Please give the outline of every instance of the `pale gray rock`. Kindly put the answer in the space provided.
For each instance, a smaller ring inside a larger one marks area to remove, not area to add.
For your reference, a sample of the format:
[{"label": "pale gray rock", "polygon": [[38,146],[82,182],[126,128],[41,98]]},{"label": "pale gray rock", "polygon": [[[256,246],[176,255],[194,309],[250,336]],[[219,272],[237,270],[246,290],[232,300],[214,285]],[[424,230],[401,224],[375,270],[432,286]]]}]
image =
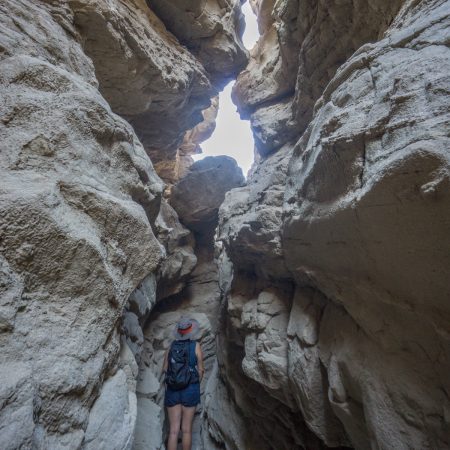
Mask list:
[{"label": "pale gray rock", "polygon": [[[450,447],[448,267],[450,187],[448,74],[450,70],[448,0],[300,1],[251,0],[258,17],[261,37],[235,87],[233,94],[242,116],[250,119],[256,142],[256,162],[245,185],[236,165],[225,158],[206,159],[189,169],[191,156],[214,127],[216,89],[243,66],[247,55],[241,44],[242,18],[237,0],[113,0],[94,2],[87,0],[7,0],[0,5],[0,136],[4,150],[0,156],[0,380],[0,447],[7,449],[163,449],[167,425],[163,411],[162,360],[176,322],[183,315],[199,319],[207,372],[194,424],[194,447],[209,449],[313,450],[326,448],[441,449]],[[170,186],[164,187],[147,155]]]},{"label": "pale gray rock", "polygon": [[[1,365],[7,367],[17,364],[32,368],[31,375],[23,380],[12,402],[1,407],[20,411],[25,424],[15,436],[17,446],[40,448],[79,448],[89,413],[105,372],[117,361],[119,350],[119,335],[114,331],[127,298],[144,277],[155,270],[163,254],[148,222],[153,210],[158,208],[162,185],[130,125],[113,113],[96,88],[93,67],[77,42],[58,25],[44,5],[18,1],[2,3],[1,25],[1,46],[5,49],[0,64],[1,119],[0,132],[4,152],[0,161],[2,258],[7,262],[9,280],[17,280],[17,287],[8,287],[8,296],[17,300],[6,302],[1,337]],[[4,411],[0,426],[6,439],[11,414]],[[33,425],[26,418],[33,417]]]},{"label": "pale gray rock", "polygon": [[140,325],[138,316],[131,312],[125,312],[122,321],[122,331],[127,339],[127,344],[133,353],[139,361],[139,357],[144,340],[143,335],[142,329]]},{"label": "pale gray rock", "polygon": [[351,445],[346,436],[344,429],[333,412],[332,407],[324,390],[328,382],[327,377],[324,372],[320,356],[319,337],[321,319],[327,300],[318,292],[309,288],[297,288],[293,298],[287,330],[288,340],[288,353],[287,358],[289,385],[296,402],[299,406],[302,414],[312,431],[331,447],[344,444],[347,446]]},{"label": "pale gray rock", "polygon": [[[246,70],[240,76],[234,94],[243,116],[251,116],[260,156],[245,187],[230,191],[220,209],[217,248],[222,263],[221,278],[227,309],[226,325],[218,354],[220,374],[238,410],[262,437],[298,415],[326,447],[447,449],[450,441],[448,386],[449,363],[448,292],[448,240],[449,183],[448,128],[450,106],[447,88],[450,56],[448,48],[448,0],[419,2],[341,2],[334,5],[299,3],[297,13],[295,2],[253,2],[253,8],[262,14],[260,25],[263,35]],[[259,295],[276,286],[294,287],[284,313],[278,312],[276,322],[260,310]],[[312,444],[293,436],[290,424],[281,443],[270,440],[270,448],[316,448]],[[263,414],[272,399],[283,404],[276,420]],[[228,449],[226,434],[220,435],[212,415],[211,433]],[[289,64],[296,69],[296,78],[284,78]],[[300,58],[294,61],[289,49],[300,49]],[[265,196],[273,185],[279,196]],[[285,158],[284,169],[275,165]],[[289,391],[289,401],[281,394]]]},{"label": "pale gray rock", "polygon": [[[296,136],[296,132],[295,128],[291,126],[292,116],[292,97],[267,106],[263,106],[257,109],[251,116],[251,127],[255,142],[255,147],[259,154],[264,157],[271,153],[273,150],[277,150]],[[282,134],[279,130],[283,130]]]},{"label": "pale gray rock", "polygon": [[104,382],[99,397],[94,404],[91,410],[87,427],[84,438],[83,448],[87,450],[127,450],[131,449],[133,438],[137,411],[136,396],[134,392],[129,391],[125,374],[121,369],[113,376]]},{"label": "pale gray rock", "polygon": [[162,450],[165,448],[163,442],[162,436],[163,422],[163,412],[162,408],[152,401],[144,397],[138,397],[137,406],[138,416],[134,439],[133,450]]},{"label": "pale gray rock", "polygon": [[[121,335],[120,350],[119,358],[118,363],[118,367],[123,370],[127,377],[127,380],[130,390],[135,391],[136,385],[136,380],[138,373],[138,367],[136,355],[132,350],[128,344],[129,342],[125,335]],[[139,359],[141,353],[139,351]]]},{"label": "pale gray rock", "polygon": [[[331,389],[336,389],[336,399],[332,396],[333,407],[356,447],[388,444],[400,448],[439,448],[448,445],[446,410],[448,402],[441,393],[449,388],[444,379],[449,367],[447,305],[449,295],[446,274],[450,261],[439,249],[448,242],[448,236],[440,224],[446,223],[450,201],[446,187],[449,177],[448,138],[444,137],[450,109],[449,96],[439,89],[449,68],[450,54],[447,48],[441,47],[448,5],[425,2],[422,9],[419,5],[404,9],[389,31],[388,37],[362,48],[339,69],[316,106],[317,112],[292,159],[285,208],[284,236],[286,261],[296,278],[308,279],[331,299],[343,306],[355,324],[347,330],[354,340],[321,355],[329,371]],[[338,331],[331,319],[321,326],[327,336]],[[441,349],[439,362],[433,362],[433,376],[429,371],[429,362],[437,348]],[[432,423],[417,416],[417,408],[438,419]],[[359,325],[370,342],[356,332]],[[360,360],[360,370],[351,365],[355,359]],[[403,437],[396,430],[410,430]],[[327,347],[319,342],[321,353]],[[436,89],[444,95],[435,96]]]},{"label": "pale gray rock", "polygon": [[157,299],[162,299],[178,293],[184,288],[187,278],[197,264],[197,258],[194,252],[195,240],[191,232],[180,223],[177,214],[167,201],[162,200],[160,211],[155,224],[159,241],[165,246],[166,254],[158,273],[157,295]]},{"label": "pale gray rock", "polygon": [[226,194],[225,199],[219,210],[219,224],[217,232],[217,239],[226,250],[228,255],[239,269],[260,274],[264,276],[270,273],[282,277],[289,277],[283,260],[280,231],[282,224],[282,211],[285,183],[289,160],[292,150],[287,144],[283,149],[275,153],[259,164],[250,175],[245,186],[234,189]]},{"label": "pale gray rock", "polygon": [[227,1],[219,0],[188,0],[148,0],[148,4],[162,20],[170,31],[195,54],[208,72],[212,79],[221,88],[237,74],[247,64],[247,53],[241,40],[244,26],[244,20],[240,8],[240,0]]},{"label": "pale gray rock", "polygon": [[[0,344],[3,387],[0,408],[0,448],[79,449],[88,442],[94,448],[126,448],[132,441],[135,404],[133,399],[137,373],[136,356],[118,332],[123,316],[130,344],[138,344],[134,351],[138,355],[142,337],[140,327],[156,301],[154,280],[166,251],[153,234],[164,187],[132,127],[114,112],[141,122],[156,135],[147,138],[147,149],[163,141],[165,145],[182,139],[185,132],[201,120],[201,112],[215,93],[200,62],[172,36],[143,2],[38,1],[9,0],[0,4],[0,96],[0,137],[4,151],[0,157],[1,259]],[[99,410],[98,404],[108,402],[107,398],[115,398],[122,406],[122,427],[114,444],[99,422],[114,423],[114,409]],[[161,122],[151,126],[151,116],[163,110],[179,122],[172,135],[161,130]],[[126,384],[114,382],[113,388],[102,386],[104,378],[110,380],[113,373],[125,374]],[[187,248],[184,260],[190,260],[191,268],[182,267],[187,274],[195,264],[195,258]]]},{"label": "pale gray rock", "polygon": [[145,317],[149,314],[156,302],[156,286],[157,288],[156,278],[154,274],[149,274],[142,282],[133,292],[130,296],[128,300],[128,309],[139,317]]},{"label": "pale gray rock", "polygon": [[178,180],[186,175],[190,167],[194,162],[192,155],[202,153],[200,144],[209,138],[215,130],[219,104],[219,96],[211,98],[211,106],[202,111],[202,116],[203,120],[194,127],[185,133],[181,144],[177,149],[174,157],[160,160],[155,163],[155,169],[160,177],[168,184],[166,192],[171,190],[171,185],[175,184]]},{"label": "pale gray rock", "polygon": [[[7,450],[12,450],[24,446],[31,448],[33,441],[33,435],[35,428],[33,415],[36,407],[33,387],[29,382],[31,375],[31,368],[30,364],[19,362],[2,363],[0,366],[0,379],[2,380],[0,390],[0,403],[1,411],[0,415],[1,427],[0,441],[1,447]],[[15,397],[16,401],[11,402]]]},{"label": "pale gray rock", "polygon": [[137,392],[140,396],[145,397],[151,398],[155,397],[159,390],[161,386],[158,378],[154,372],[147,368],[144,368],[140,374],[139,382],[137,386]]},{"label": "pale gray rock", "polygon": [[[261,36],[251,55],[249,63],[245,70],[241,72],[233,89],[233,98],[236,103],[242,116],[250,118],[255,135],[255,142],[258,150],[263,156],[289,141],[298,139],[311,119],[313,106],[340,65],[363,44],[377,39],[388,27],[402,4],[401,0],[390,1],[380,0],[372,2],[355,2],[348,0],[331,4],[325,1],[320,1],[313,7],[309,1],[298,2],[286,0],[276,2],[269,0],[254,2],[254,8],[257,12]],[[276,126],[278,133],[273,131]]]},{"label": "pale gray rock", "polygon": [[[220,449],[224,444],[226,448],[232,450],[237,450],[246,448],[245,442],[244,438],[246,434],[245,429],[246,424],[237,410],[235,405],[229,395],[225,384],[219,377],[219,370],[217,360],[213,368],[205,389],[205,406],[207,427],[202,431],[203,447],[206,449]],[[222,444],[220,447],[218,443]]]},{"label": "pale gray rock", "polygon": [[290,396],[287,390],[288,385],[287,378],[287,337],[286,333],[289,316],[289,294],[272,288],[261,291],[256,299],[248,301],[244,305],[241,318],[241,324],[246,334],[244,344],[245,356],[242,362],[242,369],[245,375],[255,381],[277,398],[289,405],[290,401]]},{"label": "pale gray rock", "polygon": [[216,157],[207,157],[193,164],[186,176],[179,181],[173,188],[171,198],[171,204],[176,211],[182,222],[191,229],[199,232],[207,228],[214,228],[218,218],[218,210],[225,197],[225,193],[231,189],[240,186],[244,183],[244,178],[241,170],[233,158],[225,156],[218,156]]},{"label": "pale gray rock", "polygon": [[132,0],[128,2],[121,0],[92,2],[88,0],[69,1],[73,13],[75,26],[82,37],[83,47],[86,53],[94,63],[100,90],[115,112],[130,119],[138,135],[155,162],[165,158],[164,150],[171,152],[183,138],[184,132],[190,129],[202,120],[201,111],[210,105],[210,97],[217,93],[211,86],[204,69],[197,59],[170,34],[160,20],[149,8],[144,0]]}]

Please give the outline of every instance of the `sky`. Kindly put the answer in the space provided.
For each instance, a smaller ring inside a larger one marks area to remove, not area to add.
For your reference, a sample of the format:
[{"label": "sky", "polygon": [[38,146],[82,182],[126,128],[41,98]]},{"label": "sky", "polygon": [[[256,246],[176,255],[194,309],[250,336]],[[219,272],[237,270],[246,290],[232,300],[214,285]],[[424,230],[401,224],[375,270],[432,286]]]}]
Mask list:
[{"label": "sky", "polygon": [[[204,153],[192,156],[196,161],[207,156],[227,155],[233,157],[246,175],[253,162],[253,149],[254,145],[253,138],[250,128],[250,122],[246,120],[241,120],[231,99],[231,91],[234,81],[229,83],[219,95],[219,108],[215,130],[210,138],[200,145]],[[259,36],[256,18],[252,11],[248,1],[242,6],[242,10],[245,16],[246,25],[243,40],[245,47],[249,50],[253,47]]]}]

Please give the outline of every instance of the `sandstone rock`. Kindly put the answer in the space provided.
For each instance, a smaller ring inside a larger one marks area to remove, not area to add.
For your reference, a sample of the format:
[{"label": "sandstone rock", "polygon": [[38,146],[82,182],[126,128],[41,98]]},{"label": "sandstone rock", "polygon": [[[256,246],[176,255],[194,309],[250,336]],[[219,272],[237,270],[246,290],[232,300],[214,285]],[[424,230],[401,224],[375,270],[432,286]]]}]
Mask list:
[{"label": "sandstone rock", "polygon": [[[449,165],[448,154],[441,136],[448,109],[448,96],[422,95],[422,89],[438,90],[449,61],[446,52],[437,52],[429,40],[430,33],[438,44],[442,38],[441,22],[444,9],[435,5],[425,18],[420,7],[404,10],[391,29],[388,38],[363,48],[338,71],[318,105],[316,115],[299,148],[304,156],[295,155],[291,167],[293,174],[287,195],[285,231],[287,265],[296,264],[295,276],[306,276],[330,298],[344,306],[349,324],[356,321],[348,330],[355,341],[345,343],[346,352],[353,348],[359,353],[345,356],[333,346],[326,358],[332,392],[333,407],[356,447],[362,448],[372,440],[381,444],[389,440],[399,447],[446,447],[448,439],[441,387],[444,374],[448,371],[448,354],[445,350],[430,379],[429,359],[437,347],[448,348],[448,323],[443,318],[448,312],[444,298],[448,298],[446,278],[442,269],[449,266],[448,256],[438,250],[449,239],[440,225],[447,221],[446,212],[449,199],[445,189],[438,188],[432,197],[423,196],[423,186],[445,186]],[[417,409],[440,418],[433,424],[416,416]],[[328,340],[333,327],[328,320],[322,326]],[[301,258],[298,247],[288,244],[301,236]],[[411,429],[406,437],[392,430],[393,423],[396,430]],[[329,179],[318,173],[325,170],[336,174]],[[356,327],[361,327],[368,339],[363,339]],[[313,181],[318,175],[322,180],[320,187]],[[359,360],[358,368],[349,366],[353,360]],[[440,68],[431,73],[426,67]],[[415,345],[424,350],[416,353]]]},{"label": "sandstone rock", "polygon": [[118,363],[118,367],[123,370],[127,377],[127,382],[129,386],[130,390],[135,391],[136,385],[136,378],[138,374],[138,365],[136,360],[140,358],[142,348],[140,348],[138,352],[134,349],[132,350],[129,345],[129,341],[125,335],[121,335],[120,351]]},{"label": "sandstone rock", "polygon": [[[218,348],[219,376],[232,394],[235,414],[242,414],[262,437],[281,424],[291,424],[283,442],[270,441],[270,448],[315,448],[291,432],[294,414],[304,419],[309,429],[328,447],[349,446],[356,448],[446,448],[449,442],[448,403],[449,341],[446,269],[450,262],[442,246],[447,246],[449,160],[447,151],[448,90],[442,88],[447,78],[449,58],[446,36],[448,2],[378,2],[369,6],[350,2],[313,8],[304,1],[295,13],[294,2],[277,2],[269,19],[266,8],[271,2],[254,2],[255,10],[265,11],[261,27],[264,33],[248,67],[240,77],[234,94],[243,115],[250,115],[261,157],[244,187],[230,192],[221,208],[218,234],[220,259],[226,266],[220,275],[227,303],[226,335]],[[258,296],[276,286],[295,286],[294,294],[275,317],[260,311]],[[211,414],[211,434],[227,448],[232,445]],[[265,415],[271,398],[282,412],[274,419]],[[298,68],[295,85],[286,77],[288,62]],[[289,56],[289,51],[296,39],[301,54],[297,62]],[[327,44],[339,32],[339,43]],[[265,196],[274,187],[278,195]]]},{"label": "sandstone rock", "polygon": [[139,381],[137,388],[137,392],[141,397],[145,397],[150,398],[156,397],[156,395],[160,389],[161,385],[155,373],[145,367],[141,372]]},{"label": "sandstone rock", "polygon": [[156,278],[154,274],[151,274],[146,277],[138,287],[133,291],[128,300],[128,307],[130,311],[134,313],[140,318],[145,317],[149,314],[156,302]]},{"label": "sandstone rock", "polygon": [[182,226],[174,209],[163,199],[161,206],[160,212],[156,222],[157,235],[159,240],[164,246],[166,250],[166,256],[160,268],[158,276],[157,299],[161,299],[179,293],[185,285],[188,276],[196,266],[197,258],[194,252],[195,241],[190,231]]},{"label": "sandstone rock", "polygon": [[[236,164],[227,158],[212,158],[191,165],[190,157],[214,128],[216,89],[238,72],[247,58],[240,41],[242,22],[238,1],[91,0],[9,0],[0,4],[0,137],[5,150],[0,157],[0,348],[0,447],[4,449],[162,448],[167,426],[163,411],[162,360],[171,340],[171,329],[182,314],[200,320],[206,372],[194,425],[194,447],[210,449],[297,449],[350,448],[441,449],[450,447],[448,266],[450,162],[448,152],[449,93],[448,0],[310,2],[251,0],[259,19],[260,39],[233,91],[242,116],[250,118],[256,144],[256,162],[245,186]],[[165,187],[153,166],[170,185]]]},{"label": "sandstone rock", "polygon": [[87,428],[85,434],[83,447],[87,450],[90,449],[102,450],[111,449],[131,449],[136,418],[137,407],[135,394],[128,390],[125,373],[120,370],[104,383],[99,397],[94,404],[90,414]]},{"label": "sandstone rock", "polygon": [[[3,360],[0,369],[1,381],[0,400],[1,410],[0,419],[2,427],[2,433],[0,438],[0,442],[3,448],[8,450],[16,449],[23,445],[30,447],[32,446],[33,436],[35,429],[33,414],[37,405],[34,399],[34,392],[29,380],[31,376],[31,368],[29,364],[18,362],[5,363]],[[15,398],[18,400],[12,402],[9,400]]]},{"label": "sandstone rock", "polygon": [[174,208],[177,212],[182,222],[191,229],[199,232],[203,229],[217,222],[219,207],[223,201],[227,191],[235,187],[242,185],[244,181],[242,171],[237,165],[234,159],[224,156],[207,157],[202,160],[198,161],[190,167],[189,173],[175,185],[172,192],[171,203]]},{"label": "sandstone rock", "polygon": [[237,450],[246,448],[245,441],[245,423],[237,410],[235,405],[229,395],[226,386],[219,377],[219,371],[217,361],[208,380],[205,391],[205,407],[207,424],[208,428],[203,433],[203,447],[209,449],[220,449],[219,443],[224,443],[227,449]]},{"label": "sandstone rock", "polygon": [[144,341],[142,329],[140,325],[138,316],[131,312],[125,312],[122,321],[123,332],[127,338],[127,344],[129,348],[130,348],[134,355],[139,356],[143,342]]},{"label": "sandstone rock", "polygon": [[279,396],[288,403],[290,396],[282,392],[274,394],[274,392],[287,387],[287,344],[286,333],[289,316],[289,296],[285,299],[283,294],[272,289],[260,292],[257,299],[245,303],[241,318],[241,325],[247,332],[245,339],[245,356],[242,362],[242,367],[244,374],[269,390],[272,395]]},{"label": "sandstone rock", "polygon": [[[238,105],[242,116],[250,119],[256,137],[255,142],[259,151],[264,155],[278,148],[288,140],[293,141],[301,135],[311,118],[314,104],[340,65],[363,44],[377,39],[388,27],[401,5],[401,0],[388,2],[381,0],[369,4],[364,2],[356,4],[350,0],[331,5],[327,2],[318,2],[316,9],[307,2],[296,2],[285,0],[280,2],[266,1],[256,2],[254,7],[258,12],[261,37],[252,53],[248,66],[239,76],[236,84],[233,89],[233,99]],[[277,112],[282,108],[282,115],[276,114],[276,119],[270,112]],[[288,100],[286,107],[281,105]],[[274,133],[274,126],[278,132]]]},{"label": "sandstone rock", "polygon": [[289,98],[268,106],[263,106],[257,109],[251,116],[251,127],[255,142],[255,147],[260,156],[265,157],[274,150],[277,150],[296,136],[296,129],[291,126],[292,116],[292,105],[293,97]]},{"label": "sandstone rock", "polygon": [[233,0],[229,1],[217,0],[200,1],[196,0],[183,1],[177,0],[148,0],[149,5],[163,21],[170,31],[197,56],[217,85],[221,88],[244,67],[247,61],[247,53],[241,41],[244,25],[239,0]]},{"label": "sandstone rock", "polygon": [[69,2],[77,29],[81,35],[84,49],[94,63],[100,90],[114,111],[130,119],[136,131],[155,163],[164,158],[164,150],[176,149],[185,132],[202,120],[201,111],[209,106],[210,98],[216,91],[212,89],[202,65],[168,32],[155,14],[149,9],[144,0],[132,0],[131,4],[121,0],[93,2],[86,0]]},{"label": "sandstone rock", "polygon": [[129,295],[148,274],[156,270],[162,254],[149,222],[158,208],[162,185],[130,125],[114,114],[96,89],[93,67],[79,45],[53,18],[45,6],[23,1],[10,1],[2,5],[0,41],[4,51],[0,66],[0,89],[2,97],[0,131],[3,146],[10,150],[2,155],[0,164],[2,257],[8,268],[6,285],[10,284],[1,335],[1,362],[4,367],[20,366],[22,374],[32,369],[30,377],[20,378],[12,404],[2,406],[2,430],[10,429],[11,414],[15,414],[24,424],[11,442],[7,431],[0,433],[1,448],[19,447],[50,448],[79,448],[92,404],[106,371],[117,361],[119,350],[119,336],[114,330]]},{"label": "sandstone rock", "polygon": [[272,155],[260,164],[256,168],[249,177],[246,186],[233,190],[226,194],[224,202],[221,206],[219,213],[218,241],[222,243],[237,269],[264,275],[270,273],[282,277],[289,277],[282,256],[280,229],[282,222],[282,209],[284,193],[284,184],[291,152],[291,148],[287,145],[284,149]]},{"label": "sandstone rock", "polygon": [[[146,142],[147,151],[157,148],[161,156],[182,140],[184,134],[201,120],[201,112],[215,93],[200,62],[169,33],[144,2],[39,1],[9,0],[1,5],[0,19],[2,56],[0,62],[0,135],[7,152],[0,157],[1,195],[1,271],[0,336],[5,399],[0,408],[0,448],[79,448],[83,446],[129,448],[133,432],[133,393],[142,337],[142,325],[155,303],[155,276],[165,251],[152,232],[160,209],[163,185],[131,126],[114,113],[118,113],[131,121]],[[169,255],[182,255],[171,279],[181,283],[196,264],[187,232],[178,229],[162,240]],[[125,419],[124,428],[114,430],[120,435],[114,444],[100,422],[113,423],[112,410],[98,407],[114,395],[116,387]],[[118,370],[126,379],[126,386],[113,380],[102,388],[103,379]],[[123,315],[128,345],[117,331]],[[17,371],[17,381],[8,375]],[[162,130],[165,118],[167,130]]]},{"label": "sandstone rock", "polygon": [[[218,93],[210,83],[211,78],[217,86],[222,86],[248,61],[240,39],[240,10],[238,1],[221,4],[194,2],[190,5],[182,5],[175,2],[157,1],[149,2],[149,7],[144,0],[133,0],[129,6],[124,0],[93,2],[84,0],[69,2],[74,23],[85,51],[93,60],[100,90],[110,104],[113,110],[130,121],[152,160],[158,174],[167,182],[174,183],[183,174],[192,162],[189,155],[198,151],[198,144],[205,139],[213,126],[217,106],[210,107],[212,97]],[[204,12],[200,19],[184,12],[185,8],[198,8]],[[173,32],[180,42],[169,32]]]},{"label": "sandstone rock", "polygon": [[149,399],[140,397],[137,402],[138,412],[138,416],[133,447],[134,450],[161,450],[165,448],[162,439],[162,409]]},{"label": "sandstone rock", "polygon": [[185,133],[182,143],[176,151],[176,156],[172,159],[165,159],[161,160],[155,164],[155,169],[160,177],[169,184],[168,190],[170,195],[171,185],[175,184],[178,180],[186,175],[190,167],[194,162],[191,156],[202,152],[200,144],[209,138],[212,134],[216,125],[215,121],[217,116],[219,105],[219,96],[212,98],[210,107],[202,111],[203,121],[198,124],[193,128]]}]

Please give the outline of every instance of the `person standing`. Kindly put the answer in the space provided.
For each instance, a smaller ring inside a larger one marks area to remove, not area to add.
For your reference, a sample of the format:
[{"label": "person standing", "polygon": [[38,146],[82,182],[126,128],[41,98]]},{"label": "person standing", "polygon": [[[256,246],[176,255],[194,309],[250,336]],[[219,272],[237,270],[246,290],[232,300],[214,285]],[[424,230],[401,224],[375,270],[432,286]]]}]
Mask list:
[{"label": "person standing", "polygon": [[196,407],[200,402],[200,383],[204,374],[203,356],[200,344],[195,340],[199,337],[200,329],[198,321],[191,318],[181,318],[173,331],[174,340],[164,356],[163,370],[166,386],[164,403],[167,408],[170,426],[167,450],[176,450],[180,426],[182,431],[182,450],[191,450],[192,442],[192,426]]}]

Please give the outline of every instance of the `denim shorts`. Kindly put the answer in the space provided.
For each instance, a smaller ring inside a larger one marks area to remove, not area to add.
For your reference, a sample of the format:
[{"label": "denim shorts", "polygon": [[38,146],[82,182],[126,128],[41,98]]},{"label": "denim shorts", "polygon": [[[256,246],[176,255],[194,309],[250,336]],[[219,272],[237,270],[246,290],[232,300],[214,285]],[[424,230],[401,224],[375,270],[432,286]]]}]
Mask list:
[{"label": "denim shorts", "polygon": [[166,387],[165,398],[165,407],[171,407],[180,404],[186,407],[191,407],[195,406],[200,403],[200,383],[194,383],[189,385],[185,388],[180,390],[172,390],[168,387]]}]

